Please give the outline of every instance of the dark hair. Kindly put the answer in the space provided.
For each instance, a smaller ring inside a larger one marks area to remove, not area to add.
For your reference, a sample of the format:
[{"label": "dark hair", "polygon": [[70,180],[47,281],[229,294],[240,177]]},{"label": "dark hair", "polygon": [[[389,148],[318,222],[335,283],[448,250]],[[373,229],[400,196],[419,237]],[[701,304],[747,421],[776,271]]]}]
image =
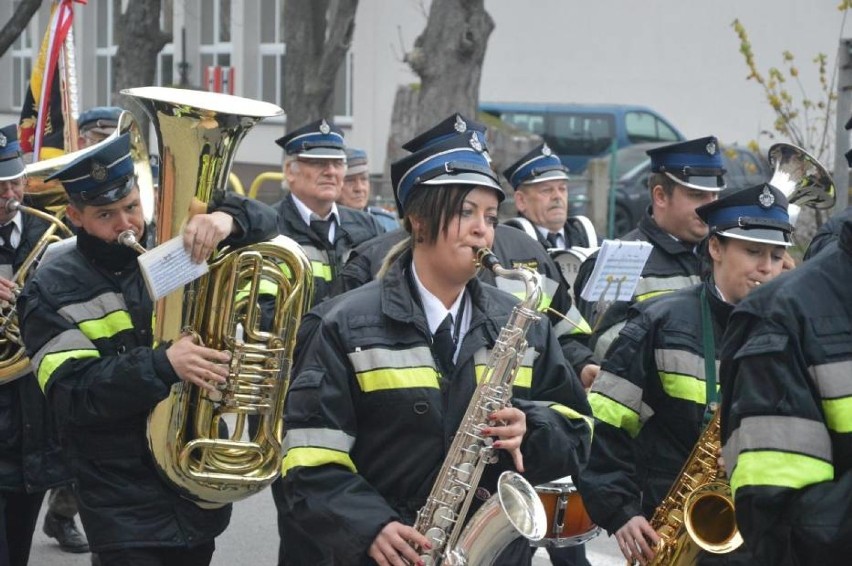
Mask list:
[{"label": "dark hair", "polygon": [[465,198],[476,186],[470,185],[452,185],[433,186],[419,185],[413,188],[405,206],[405,216],[403,224],[406,231],[412,233],[411,216],[416,217],[424,223],[424,231],[419,234],[413,234],[415,244],[421,242],[432,244],[436,242],[440,232],[447,233],[452,219],[460,215]]},{"label": "dark hair", "polygon": [[[648,179],[648,185],[649,191],[653,191],[654,186],[660,185],[667,197],[671,197],[674,191],[675,186],[678,184],[664,173],[651,173]],[[653,195],[651,195],[652,199],[653,201]]]}]

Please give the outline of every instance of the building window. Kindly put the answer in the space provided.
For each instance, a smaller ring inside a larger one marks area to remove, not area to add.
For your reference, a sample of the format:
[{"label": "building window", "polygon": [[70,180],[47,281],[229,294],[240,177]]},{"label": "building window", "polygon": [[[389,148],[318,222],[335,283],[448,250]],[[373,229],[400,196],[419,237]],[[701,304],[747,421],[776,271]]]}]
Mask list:
[{"label": "building window", "polygon": [[261,7],[259,11],[260,23],[260,40],[258,52],[259,59],[258,91],[262,100],[283,106],[284,74],[284,64],[286,52],[286,46],[284,40],[284,26],[283,22],[284,0],[261,0]]},{"label": "building window", "polygon": [[178,83],[180,79],[179,74],[177,77],[174,58],[174,46],[173,17],[174,13],[173,0],[164,0],[162,4],[160,23],[160,27],[168,36],[172,38],[172,41],[165,45],[159,54],[157,59],[156,84],[163,86],[172,86]]},{"label": "building window", "polygon": [[[27,26],[13,44],[10,51],[12,59],[12,74],[11,78],[12,86],[12,108],[19,111],[23,105],[32,70],[32,62],[35,58],[36,53],[33,48],[33,37],[31,33],[30,26]],[[20,2],[14,2],[15,10]]]},{"label": "building window", "polygon": [[231,0],[201,0],[200,12],[201,16],[201,41],[199,46],[201,67],[196,81],[201,84],[204,74],[204,70],[210,66],[220,66],[227,67],[231,65],[231,39],[230,35],[231,19]]},{"label": "building window", "polygon": [[96,10],[97,27],[96,32],[96,83],[97,87],[96,98],[96,106],[107,106],[112,104],[112,99],[114,79],[115,55],[117,51],[117,45],[115,44],[114,33],[118,20],[121,15],[121,0],[109,0],[111,1],[93,3],[92,7]]},{"label": "building window", "polygon": [[334,101],[334,112],[335,116],[351,117],[353,113],[352,94],[354,59],[354,54],[350,51],[345,55],[337,74],[335,82]]}]

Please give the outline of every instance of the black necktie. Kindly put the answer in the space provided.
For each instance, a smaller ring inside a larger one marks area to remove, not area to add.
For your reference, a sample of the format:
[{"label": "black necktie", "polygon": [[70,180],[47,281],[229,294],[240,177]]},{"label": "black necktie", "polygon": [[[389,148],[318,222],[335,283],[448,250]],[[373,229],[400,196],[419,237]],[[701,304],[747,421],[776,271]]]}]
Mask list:
[{"label": "black necktie", "polygon": [[432,343],[433,352],[439,361],[441,368],[445,374],[452,374],[454,370],[454,365],[453,360],[455,352],[455,342],[452,335],[453,319],[452,314],[447,314],[446,318],[440,323],[433,336],[433,345]]},{"label": "black necktie", "polygon": [[14,252],[11,240],[12,233],[15,227],[14,222],[10,222],[4,226],[0,227],[0,237],[2,237],[2,248],[7,251]]},{"label": "black necktie", "polygon": [[546,237],[548,243],[550,248],[556,248],[560,247],[558,242],[559,234],[557,233],[549,232]]},{"label": "black necktie", "polygon": [[329,235],[331,223],[333,222],[333,218],[328,220],[320,220],[318,219],[310,221],[310,225],[312,229],[320,238],[324,244],[330,243]]}]

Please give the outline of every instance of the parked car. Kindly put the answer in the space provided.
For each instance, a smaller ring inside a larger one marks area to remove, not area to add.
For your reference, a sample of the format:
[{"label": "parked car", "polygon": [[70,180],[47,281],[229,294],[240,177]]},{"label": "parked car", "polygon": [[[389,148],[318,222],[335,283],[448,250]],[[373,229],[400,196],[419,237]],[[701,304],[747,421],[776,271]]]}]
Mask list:
[{"label": "parked car", "polygon": [[[666,144],[658,143],[646,143],[633,145],[617,151],[615,155],[616,162],[615,169],[616,184],[615,209],[615,237],[621,236],[634,228],[650,203],[650,194],[647,184],[650,173],[650,160],[645,151]],[[724,177],[727,188],[743,188],[753,186],[768,181],[772,172],[765,156],[737,146],[722,146],[723,163],[727,171]],[[605,156],[607,164],[610,158]]]},{"label": "parked car", "polygon": [[580,175],[585,169],[589,159],[602,156],[609,152],[614,140],[618,149],[638,143],[653,142],[672,143],[686,138],[667,120],[650,108],[632,105],[598,104],[554,104],[481,102],[479,110],[493,116],[514,127],[540,135],[568,168],[571,175]]}]

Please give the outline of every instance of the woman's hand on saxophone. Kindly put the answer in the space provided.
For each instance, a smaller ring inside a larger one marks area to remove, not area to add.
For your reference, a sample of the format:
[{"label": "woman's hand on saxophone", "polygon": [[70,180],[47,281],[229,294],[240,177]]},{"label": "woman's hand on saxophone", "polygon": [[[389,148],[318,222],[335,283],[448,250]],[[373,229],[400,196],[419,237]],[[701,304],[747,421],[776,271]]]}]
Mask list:
[{"label": "woman's hand on saxophone", "polygon": [[208,259],[219,243],[231,234],[236,224],[232,216],[220,211],[216,211],[208,214],[198,214],[192,217],[187,224],[183,234],[184,248],[191,253],[193,262],[200,263]]},{"label": "woman's hand on saxophone", "polygon": [[615,537],[621,550],[630,565],[636,562],[642,565],[647,564],[656,554],[656,546],[660,539],[659,536],[644,516],[639,515],[632,518],[615,532]]},{"label": "woman's hand on saxophone", "polygon": [[218,393],[216,385],[225,383],[229,372],[230,353],[209,348],[196,344],[194,336],[186,335],[177,340],[166,350],[166,354],[173,368],[181,380],[192,383],[213,393]]},{"label": "woman's hand on saxophone", "polygon": [[413,527],[405,525],[399,522],[393,521],[384,526],[372,543],[367,554],[381,566],[406,566],[412,564],[421,565],[419,554],[415,547],[430,549],[431,547],[428,539]]},{"label": "woman's hand on saxophone", "polygon": [[520,445],[526,432],[526,414],[514,407],[506,407],[491,414],[488,418],[496,424],[483,429],[482,434],[498,438],[493,444],[493,448],[502,449],[508,451],[512,458],[516,469],[519,473],[524,473],[523,458]]}]

